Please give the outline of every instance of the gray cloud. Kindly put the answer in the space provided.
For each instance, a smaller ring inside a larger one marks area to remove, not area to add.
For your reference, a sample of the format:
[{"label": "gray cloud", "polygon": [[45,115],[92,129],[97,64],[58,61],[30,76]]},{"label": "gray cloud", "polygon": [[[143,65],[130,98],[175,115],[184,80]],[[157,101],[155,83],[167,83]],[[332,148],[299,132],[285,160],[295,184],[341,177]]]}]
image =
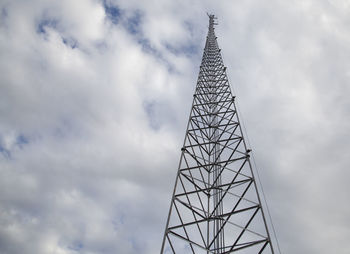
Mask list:
[{"label": "gray cloud", "polygon": [[348,195],[349,137],[349,71],[350,43],[348,7],[345,1],[306,1],[300,2],[270,1],[221,2],[197,1],[186,2],[160,1],[62,1],[5,1],[1,2],[0,47],[1,51],[0,70],[0,253],[155,253],[159,251],[176,171],[207,29],[206,12],[214,12],[220,18],[216,31],[228,72],[249,137],[283,253],[348,253],[350,248],[347,240],[350,235]]}]

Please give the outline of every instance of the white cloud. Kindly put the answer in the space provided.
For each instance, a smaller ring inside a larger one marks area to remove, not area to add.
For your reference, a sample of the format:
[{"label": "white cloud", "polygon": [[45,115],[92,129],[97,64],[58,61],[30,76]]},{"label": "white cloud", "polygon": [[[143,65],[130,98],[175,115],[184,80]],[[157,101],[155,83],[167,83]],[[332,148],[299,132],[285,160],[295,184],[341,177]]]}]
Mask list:
[{"label": "white cloud", "polygon": [[1,3],[0,47],[1,51],[0,72],[0,252],[7,253],[91,253],[154,253],[159,251],[186,124],[207,29],[206,12],[213,12],[219,16],[219,25],[216,29],[225,63],[241,109],[260,171],[283,253],[347,253],[350,248],[346,240],[349,236],[347,193],[349,134],[349,104],[348,97],[350,43],[348,8],[346,1],[307,1],[299,2],[269,1],[221,2],[214,5],[208,1],[174,2],[105,1],[118,9],[120,16],[113,21],[106,15],[102,1],[9,1]]}]

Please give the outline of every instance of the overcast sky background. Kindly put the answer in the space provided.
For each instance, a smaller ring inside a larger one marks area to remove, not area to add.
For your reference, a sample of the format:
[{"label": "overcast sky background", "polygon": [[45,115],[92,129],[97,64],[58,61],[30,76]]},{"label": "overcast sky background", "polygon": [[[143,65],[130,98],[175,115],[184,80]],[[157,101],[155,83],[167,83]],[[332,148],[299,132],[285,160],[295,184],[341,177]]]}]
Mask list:
[{"label": "overcast sky background", "polygon": [[159,252],[177,168],[208,26],[207,11],[219,17],[216,32],[230,79],[255,157],[283,253],[350,254],[349,152],[350,146],[350,60],[350,2],[345,0],[311,0],[295,1],[273,0],[222,1],[124,0],[74,0],[51,1],[0,0],[0,254],[65,254],[86,253],[151,254]]}]

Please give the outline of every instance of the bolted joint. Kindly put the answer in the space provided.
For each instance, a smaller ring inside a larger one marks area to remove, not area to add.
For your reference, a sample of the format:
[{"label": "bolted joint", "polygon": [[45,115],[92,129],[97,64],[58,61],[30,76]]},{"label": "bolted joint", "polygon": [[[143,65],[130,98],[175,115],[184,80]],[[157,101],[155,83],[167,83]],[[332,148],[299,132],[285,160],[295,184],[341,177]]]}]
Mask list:
[{"label": "bolted joint", "polygon": [[250,158],[250,154],[249,154],[251,151],[251,149],[247,149],[246,151],[246,155],[248,159]]},{"label": "bolted joint", "polygon": [[237,96],[233,96],[232,98],[232,102],[234,102],[236,97]]},{"label": "bolted joint", "polygon": [[182,152],[186,151],[186,149],[187,148],[183,147],[181,149]]}]

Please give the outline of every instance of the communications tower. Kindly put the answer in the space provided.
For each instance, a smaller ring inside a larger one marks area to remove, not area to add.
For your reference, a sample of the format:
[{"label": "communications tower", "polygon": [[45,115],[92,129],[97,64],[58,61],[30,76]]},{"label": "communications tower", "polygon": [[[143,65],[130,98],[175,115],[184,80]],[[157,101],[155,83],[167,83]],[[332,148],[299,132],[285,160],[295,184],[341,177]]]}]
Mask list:
[{"label": "communications tower", "polygon": [[195,254],[199,253],[208,254],[240,253],[238,254],[274,253],[264,212],[262,206],[250,160],[250,152],[244,139],[235,104],[235,98],[232,94],[214,30],[215,20],[214,15],[209,15],[209,28],[201,64],[196,88],[184,142],[181,152],[181,156],[161,249],[161,254]]}]

